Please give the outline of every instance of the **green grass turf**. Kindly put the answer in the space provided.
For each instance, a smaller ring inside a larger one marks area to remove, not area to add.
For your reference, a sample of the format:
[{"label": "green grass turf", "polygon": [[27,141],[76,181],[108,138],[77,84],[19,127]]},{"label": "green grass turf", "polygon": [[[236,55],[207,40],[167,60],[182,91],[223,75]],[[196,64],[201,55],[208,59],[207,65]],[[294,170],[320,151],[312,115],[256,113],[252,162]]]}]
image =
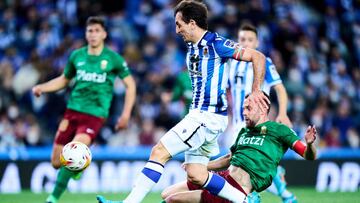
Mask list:
[{"label": "green grass turf", "polygon": [[[331,193],[329,192],[319,193],[314,190],[314,188],[289,188],[290,192],[291,191],[297,196],[300,203],[360,203],[360,191],[351,193],[350,192],[344,193],[337,192]],[[0,203],[44,203],[47,196],[48,195],[44,193],[40,194],[35,194],[28,191],[25,191],[19,194],[0,194]],[[72,193],[65,193],[59,203],[96,203],[95,194],[89,193],[76,194]],[[263,192],[261,195],[263,203],[274,203],[281,202],[280,198],[273,195],[267,192]],[[159,203],[161,199],[159,193],[152,193],[147,196],[147,198],[142,202],[147,203]],[[106,193],[108,194],[101,194],[112,200],[119,200],[127,195],[123,193],[122,194]]]}]

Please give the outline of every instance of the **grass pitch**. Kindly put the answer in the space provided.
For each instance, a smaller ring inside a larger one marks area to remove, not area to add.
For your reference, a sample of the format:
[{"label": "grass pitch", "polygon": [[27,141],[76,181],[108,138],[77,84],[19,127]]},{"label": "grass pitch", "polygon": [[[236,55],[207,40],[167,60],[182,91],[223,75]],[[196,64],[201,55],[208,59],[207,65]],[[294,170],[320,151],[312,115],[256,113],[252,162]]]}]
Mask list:
[{"label": "grass pitch", "polygon": [[[297,197],[300,203],[354,203],[360,203],[360,192],[348,192],[344,193],[336,192],[324,192],[322,193],[316,192],[314,188],[291,188],[290,186],[289,190],[294,193]],[[44,203],[47,196],[47,194],[43,193],[39,194],[35,194],[28,191],[23,192],[18,194],[0,194],[0,203]],[[96,198],[96,194],[90,193],[65,193],[59,203],[97,203]],[[261,193],[262,203],[281,203],[281,199],[267,192]],[[147,198],[142,202],[147,203],[159,203],[161,200],[160,193],[152,193],[147,196]],[[111,200],[119,200],[125,197],[127,195],[123,193],[121,194],[108,193],[104,194],[100,194]]]}]

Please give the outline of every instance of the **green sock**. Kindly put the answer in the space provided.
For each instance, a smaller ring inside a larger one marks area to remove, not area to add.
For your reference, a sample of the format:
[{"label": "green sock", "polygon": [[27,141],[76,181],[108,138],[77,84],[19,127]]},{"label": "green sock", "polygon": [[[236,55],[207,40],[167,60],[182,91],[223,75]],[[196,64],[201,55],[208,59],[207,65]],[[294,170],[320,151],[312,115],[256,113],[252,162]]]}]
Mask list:
[{"label": "green sock", "polygon": [[81,177],[83,173],[83,171],[77,171],[75,172],[74,170],[72,177],[73,180],[79,180]]},{"label": "green sock", "polygon": [[74,172],[70,171],[70,170],[64,167],[61,167],[57,177],[56,184],[54,189],[52,193],[53,196],[57,199],[61,198],[60,197],[67,188],[67,185],[70,179],[74,174]]}]

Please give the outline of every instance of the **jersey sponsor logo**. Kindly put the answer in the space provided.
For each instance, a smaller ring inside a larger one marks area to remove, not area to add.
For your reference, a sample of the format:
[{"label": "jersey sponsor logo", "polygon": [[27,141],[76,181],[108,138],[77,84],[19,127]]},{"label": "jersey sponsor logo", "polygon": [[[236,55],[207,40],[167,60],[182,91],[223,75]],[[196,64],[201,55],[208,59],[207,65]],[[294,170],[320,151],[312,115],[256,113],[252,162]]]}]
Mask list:
[{"label": "jersey sponsor logo", "polygon": [[102,60],[100,63],[100,68],[103,70],[105,70],[107,66],[108,62],[107,60]]},{"label": "jersey sponsor logo", "polygon": [[200,76],[202,76],[202,74],[200,70],[199,71],[200,57],[198,54],[193,54],[192,56],[191,54],[190,61],[190,65],[189,70],[190,74]]},{"label": "jersey sponsor logo", "polygon": [[235,77],[235,79],[234,83],[238,85],[239,85],[243,84],[244,80],[244,71],[242,71],[238,70],[236,73],[234,79]]},{"label": "jersey sponsor logo", "polygon": [[262,146],[265,138],[265,136],[257,136],[249,137],[241,136],[238,142],[238,145],[253,145]]},{"label": "jersey sponsor logo", "polygon": [[77,77],[76,79],[80,81],[94,82],[97,83],[104,83],[106,81],[107,73],[105,72],[101,74],[95,73],[91,73],[87,72],[84,70],[77,70]]}]

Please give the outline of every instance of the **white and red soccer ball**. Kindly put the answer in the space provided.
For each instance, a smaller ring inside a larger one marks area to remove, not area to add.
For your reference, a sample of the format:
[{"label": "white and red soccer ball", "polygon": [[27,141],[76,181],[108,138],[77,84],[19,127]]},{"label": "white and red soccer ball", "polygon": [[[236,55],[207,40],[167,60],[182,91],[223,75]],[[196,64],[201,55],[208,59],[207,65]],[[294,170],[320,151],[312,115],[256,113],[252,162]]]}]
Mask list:
[{"label": "white and red soccer ball", "polygon": [[74,141],[65,145],[60,155],[60,160],[61,164],[67,168],[72,171],[81,171],[83,170],[90,165],[92,159],[92,155],[90,149],[84,144],[80,142],[76,142]]}]

